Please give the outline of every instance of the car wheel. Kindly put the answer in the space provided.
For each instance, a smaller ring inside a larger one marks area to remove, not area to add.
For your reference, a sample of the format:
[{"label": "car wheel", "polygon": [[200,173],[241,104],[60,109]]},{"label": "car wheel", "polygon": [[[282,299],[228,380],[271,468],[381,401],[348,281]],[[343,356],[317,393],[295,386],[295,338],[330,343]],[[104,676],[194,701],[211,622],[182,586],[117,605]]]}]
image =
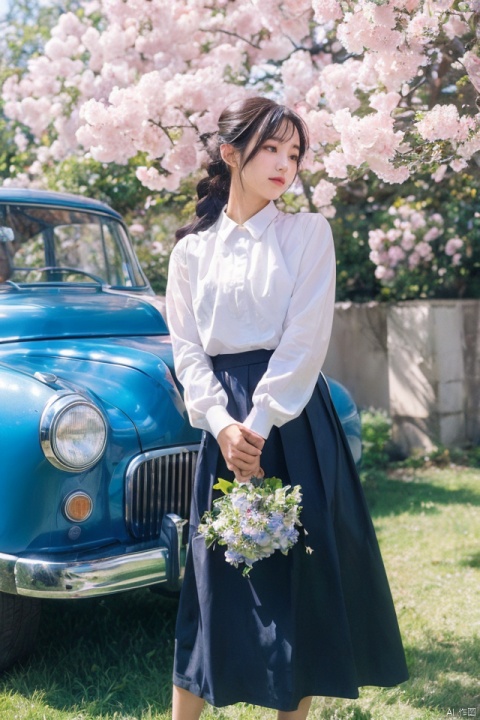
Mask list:
[{"label": "car wheel", "polygon": [[41,609],[41,600],[37,599],[4,593],[0,593],[0,672],[6,669],[16,662],[26,658],[31,652],[34,646],[39,626]]}]

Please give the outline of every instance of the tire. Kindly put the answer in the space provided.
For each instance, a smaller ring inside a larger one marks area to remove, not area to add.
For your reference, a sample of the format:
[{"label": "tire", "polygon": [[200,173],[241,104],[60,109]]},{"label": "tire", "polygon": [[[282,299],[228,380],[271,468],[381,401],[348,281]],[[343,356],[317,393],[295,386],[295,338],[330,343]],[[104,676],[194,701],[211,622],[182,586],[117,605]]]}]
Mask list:
[{"label": "tire", "polygon": [[41,600],[37,599],[4,593],[0,592],[0,673],[15,663],[24,659],[29,656],[33,649],[39,627],[41,611]]}]

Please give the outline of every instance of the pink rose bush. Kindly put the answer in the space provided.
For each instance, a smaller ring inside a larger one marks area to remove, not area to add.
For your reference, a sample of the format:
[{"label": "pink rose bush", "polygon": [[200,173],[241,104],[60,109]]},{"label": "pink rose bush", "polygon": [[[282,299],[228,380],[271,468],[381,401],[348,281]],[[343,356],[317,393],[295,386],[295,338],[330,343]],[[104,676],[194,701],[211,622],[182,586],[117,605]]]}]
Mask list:
[{"label": "pink rose bush", "polygon": [[453,234],[453,229],[447,229],[445,220],[440,213],[431,211],[412,196],[390,207],[388,211],[389,220],[380,227],[369,231],[370,260],[375,264],[375,276],[383,285],[395,288],[404,284],[427,280],[428,284],[432,285],[432,281],[428,280],[429,274],[433,274],[441,284],[463,263],[466,246],[464,240]]},{"label": "pink rose bush", "polygon": [[[208,137],[215,130],[218,114],[230,102],[248,93],[266,93],[296,108],[311,130],[312,148],[304,164],[302,180],[306,206],[333,215],[336,187],[370,173],[385,183],[402,183],[416,172],[428,170],[437,183],[448,173],[461,172],[480,148],[480,116],[475,103],[454,103],[455,83],[461,80],[473,99],[480,90],[480,54],[474,38],[479,11],[476,2],[445,0],[252,0],[248,3],[219,0],[128,0],[87,0],[77,13],[64,12],[52,31],[41,56],[31,58],[25,71],[14,71],[3,85],[4,112],[15,126],[20,149],[26,132],[37,138],[38,158],[26,171],[32,180],[42,174],[42,167],[77,154],[105,163],[136,163],[138,180],[153,191],[176,192],[182,180],[194,174],[207,157]],[[376,252],[392,252],[376,266],[384,280],[403,263],[431,262],[428,243],[407,251],[397,239]]]}]

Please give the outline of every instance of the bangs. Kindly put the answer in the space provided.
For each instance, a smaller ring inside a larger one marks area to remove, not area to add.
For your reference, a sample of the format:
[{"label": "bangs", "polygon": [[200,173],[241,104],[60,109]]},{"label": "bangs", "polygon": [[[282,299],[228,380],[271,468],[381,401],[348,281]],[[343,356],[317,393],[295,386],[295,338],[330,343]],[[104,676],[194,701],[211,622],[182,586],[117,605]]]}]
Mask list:
[{"label": "bangs", "polygon": [[308,145],[308,131],[302,119],[295,113],[285,106],[278,105],[269,109],[259,127],[255,144],[251,151],[242,164],[243,168],[257,154],[265,142],[272,139],[281,142],[288,142],[293,136],[296,129],[299,136],[299,156],[298,163],[299,165],[306,152]]},{"label": "bangs", "polygon": [[273,139],[281,143],[290,141],[293,136],[295,132],[296,128],[292,121],[287,119],[284,119],[277,131],[266,139]]}]

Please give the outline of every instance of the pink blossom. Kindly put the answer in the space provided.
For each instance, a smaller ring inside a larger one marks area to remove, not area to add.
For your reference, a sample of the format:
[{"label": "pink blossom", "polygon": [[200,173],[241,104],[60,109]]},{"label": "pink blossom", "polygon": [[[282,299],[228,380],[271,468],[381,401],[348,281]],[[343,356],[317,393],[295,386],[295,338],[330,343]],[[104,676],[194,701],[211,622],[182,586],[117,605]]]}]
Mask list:
[{"label": "pink blossom", "polygon": [[65,40],[70,36],[81,37],[84,31],[84,26],[81,20],[72,12],[65,12],[60,15],[57,26],[52,31],[52,36]]},{"label": "pink blossom", "polygon": [[425,234],[423,238],[424,242],[427,243],[431,242],[437,238],[439,237],[442,232],[438,227],[434,226],[429,229]]},{"label": "pink blossom", "polygon": [[430,246],[428,242],[422,241],[416,245],[416,251],[420,256],[423,259],[427,259],[431,257],[432,257],[432,251]]},{"label": "pink blossom", "polygon": [[468,74],[470,80],[474,86],[478,93],[480,93],[480,57],[479,57],[471,51],[467,51],[463,57],[462,61]]},{"label": "pink blossom", "polygon": [[406,251],[410,251],[414,247],[415,241],[415,235],[408,229],[403,232],[401,243],[402,248]]},{"label": "pink blossom", "polygon": [[402,236],[402,231],[398,229],[392,228],[387,231],[386,236],[388,240],[390,243],[394,242]]},{"label": "pink blossom", "polygon": [[156,241],[154,242],[153,242],[151,247],[153,255],[159,255],[164,254],[166,253],[166,249],[163,243],[159,242],[160,241]]},{"label": "pink blossom", "polygon": [[369,20],[366,14],[361,9],[357,11],[346,13],[343,22],[338,26],[337,36],[340,41],[349,52],[356,54],[360,54],[366,49],[378,51],[394,51],[400,44],[402,38],[400,32],[389,28],[388,26],[377,24]]},{"label": "pink blossom", "polygon": [[388,93],[381,93],[372,95],[369,102],[370,106],[377,111],[389,114],[397,107],[401,99],[400,94],[395,92],[390,92]]},{"label": "pink blossom", "polygon": [[380,51],[375,53],[366,53],[364,61],[360,73],[359,80],[365,84],[372,77],[376,77],[378,82],[384,85],[389,92],[398,92],[404,84],[409,82],[417,75],[419,68],[428,63],[428,57],[422,52],[404,45],[400,45],[394,54],[389,50]]},{"label": "pink blossom", "polygon": [[8,188],[26,188],[38,186],[31,179],[27,173],[19,173],[17,176],[9,178],[5,178],[2,183],[2,186]]},{"label": "pink blossom", "polygon": [[310,147],[307,152],[302,162],[302,168],[308,171],[313,174],[318,173],[323,173],[325,169],[324,163],[322,158]]},{"label": "pink blossom", "polygon": [[459,172],[464,169],[467,165],[468,164],[466,160],[459,158],[461,159],[457,159],[453,160],[449,163],[451,168],[456,172]]},{"label": "pink blossom", "polygon": [[414,212],[411,206],[405,204],[398,207],[397,210],[398,215],[403,219],[408,219],[413,213]]},{"label": "pink blossom", "polygon": [[132,37],[118,26],[114,25],[108,28],[100,37],[100,45],[103,55],[104,62],[108,62],[117,58],[121,58],[125,55],[126,50],[132,43]]},{"label": "pink blossom", "polygon": [[24,124],[31,128],[34,133],[39,136],[47,129],[51,120],[50,111],[50,104],[47,98],[40,98],[36,99],[32,97],[27,97],[22,99],[19,105],[19,116]]},{"label": "pink blossom", "polygon": [[415,251],[408,256],[408,265],[409,269],[413,270],[414,269],[418,266],[421,260],[421,258],[420,254]]},{"label": "pink blossom", "polygon": [[[250,0],[246,2],[191,0],[176,3],[171,0],[81,0],[80,12],[62,12],[46,43],[44,54],[30,60],[25,72],[7,78],[2,89],[4,113],[35,136],[40,164],[87,151],[100,160],[124,163],[141,153],[152,166],[139,172],[154,189],[177,188],[182,175],[195,172],[204,152],[197,135],[214,131],[220,111],[234,99],[255,92],[267,94],[295,107],[303,116],[310,130],[312,145],[304,164],[305,172],[342,180],[357,169],[368,168],[385,182],[403,182],[408,176],[414,149],[425,141],[451,140],[447,151],[440,148],[434,180],[438,181],[449,165],[458,173],[480,148],[480,117],[474,106],[456,110],[453,105],[428,108],[429,90],[421,81],[424,66],[430,62],[434,73],[446,37],[458,36],[458,46],[471,47],[467,15],[447,0],[390,0],[379,3],[368,0]],[[478,92],[478,58],[474,47],[460,59]],[[425,112],[414,135],[408,112]],[[48,130],[48,150],[40,148]],[[323,204],[326,213],[334,212],[333,206]],[[403,239],[394,240],[406,252]],[[388,258],[379,263],[388,268]],[[318,196],[327,191],[315,188]],[[32,173],[40,167],[34,162]],[[404,233],[408,229],[395,224]]]},{"label": "pink blossom", "polygon": [[402,8],[409,12],[414,12],[419,6],[421,0],[396,0],[395,5],[398,8]]},{"label": "pink blossom", "polygon": [[409,218],[413,211],[410,205],[400,205],[397,207],[393,206],[388,208],[388,215],[397,215],[404,220],[407,218]]},{"label": "pink blossom", "polygon": [[340,136],[338,132],[333,126],[333,115],[325,110],[320,110],[316,111],[312,110],[304,115],[304,118],[309,128],[310,137],[310,141],[313,146],[330,143],[338,143]]},{"label": "pink blossom", "polygon": [[410,216],[410,220],[411,226],[413,230],[417,230],[425,227],[426,223],[425,217],[423,213],[419,211],[414,211]]},{"label": "pink blossom", "polygon": [[320,77],[320,86],[324,94],[330,108],[334,112],[348,107],[352,112],[360,107],[360,102],[354,93],[358,86],[355,80],[361,64],[360,62],[351,58],[341,65],[335,64],[328,65],[323,68]]},{"label": "pink blossom", "polygon": [[383,230],[379,229],[369,230],[369,240],[368,240],[370,248],[374,251],[378,251],[384,247],[385,234],[384,234]]},{"label": "pink blossom", "polygon": [[235,14],[235,20],[236,30],[239,35],[245,37],[255,34],[258,26],[257,15],[254,7],[248,4],[240,4],[237,8]]},{"label": "pink blossom", "polygon": [[324,217],[328,219],[335,217],[336,213],[336,207],[332,205],[328,205],[330,206],[325,206],[321,208],[321,212]]},{"label": "pink blossom", "polygon": [[137,177],[143,185],[152,190],[163,190],[165,187],[165,180],[164,176],[160,175],[158,171],[152,167],[148,168],[144,167],[139,167],[136,172]]},{"label": "pink blossom", "polygon": [[314,12],[314,21],[320,24],[341,19],[343,16],[343,11],[338,0],[312,0],[312,5]]},{"label": "pink blossom", "polygon": [[467,23],[463,20],[454,14],[451,14],[447,21],[443,25],[443,31],[451,41],[452,40],[457,37],[461,37],[466,34],[469,30]]},{"label": "pink blossom", "polygon": [[17,130],[14,137],[14,140],[20,152],[22,152],[26,150],[28,146],[28,140],[24,133],[23,133],[19,130]]},{"label": "pink blossom", "polygon": [[[61,83],[58,78],[56,64],[51,62],[47,56],[41,56],[36,58],[31,59],[28,64],[31,84],[28,94],[38,97],[56,95],[61,92]],[[21,92],[25,97],[25,92],[22,88]],[[64,67],[66,66],[60,61]]]},{"label": "pink blossom", "polygon": [[388,256],[391,268],[396,267],[398,263],[405,259],[405,254],[404,250],[400,247],[395,245],[388,249]]},{"label": "pink blossom", "polygon": [[52,60],[59,60],[70,57],[73,54],[77,54],[79,47],[79,40],[74,36],[70,36],[64,41],[55,37],[51,38],[45,45],[45,55]]},{"label": "pink blossom", "polygon": [[346,159],[343,153],[337,151],[333,151],[325,156],[323,160],[326,172],[331,178],[344,178],[348,177],[348,169]]},{"label": "pink blossom", "polygon": [[393,128],[394,122],[392,118],[382,113],[373,113],[360,118],[352,116],[348,110],[342,110],[334,114],[334,127],[340,132],[341,142],[347,163],[357,167],[365,163],[381,178],[388,182],[401,182],[408,178],[408,168],[394,168],[390,162],[393,158],[403,139],[403,133],[399,131],[395,132]]},{"label": "pink blossom", "polygon": [[375,277],[380,280],[388,281],[393,279],[395,275],[394,271],[390,268],[380,265],[378,265],[375,270]]},{"label": "pink blossom", "polygon": [[452,264],[453,266],[457,266],[461,263],[462,257],[460,253],[457,253],[453,255],[452,260]]},{"label": "pink blossom", "polygon": [[196,148],[194,141],[193,131],[189,133],[187,130],[187,135],[190,139],[190,143],[186,137],[186,144],[178,144],[166,153],[162,166],[170,173],[174,173],[180,176],[187,176],[198,169],[199,165]]},{"label": "pink blossom", "polygon": [[448,167],[446,164],[444,164],[439,166],[437,170],[432,174],[432,179],[437,183],[441,182],[443,179],[447,171]]},{"label": "pink blossom", "polygon": [[293,106],[303,98],[313,84],[314,70],[311,59],[311,55],[306,51],[298,51],[283,63],[281,71],[282,80],[286,90],[285,95],[285,103]]},{"label": "pink blossom", "polygon": [[208,55],[209,62],[230,68],[234,73],[241,72],[244,59],[244,51],[240,44],[234,46],[229,43],[222,43],[211,49]]},{"label": "pink blossom", "polygon": [[460,144],[458,148],[458,155],[463,158],[469,160],[476,152],[480,151],[480,132],[476,132],[466,141]]},{"label": "pink blossom", "polygon": [[448,240],[445,247],[445,253],[449,256],[453,256],[463,245],[463,240],[457,237],[455,237]]},{"label": "pink blossom", "polygon": [[407,36],[410,42],[415,41],[423,45],[427,44],[439,31],[440,27],[439,20],[440,20],[439,16],[426,10],[422,13],[416,14],[410,21],[407,28]]},{"label": "pink blossom", "polygon": [[316,207],[322,208],[325,206],[329,206],[336,193],[337,189],[335,185],[327,181],[322,179],[317,185],[314,190],[312,197],[313,202]]},{"label": "pink blossom", "polygon": [[301,15],[305,13],[310,11],[312,6],[312,0],[283,0],[282,7],[283,11],[287,10],[291,15],[296,16]]},{"label": "pink blossom", "polygon": [[395,28],[397,20],[394,3],[388,3],[384,5],[377,5],[374,3],[366,1],[368,2],[363,2],[362,11],[369,21],[375,25],[384,27],[391,30]]},{"label": "pink blossom", "polygon": [[424,115],[423,119],[416,123],[418,131],[423,139],[430,141],[441,140],[465,140],[470,130],[474,127],[474,122],[472,118],[465,117],[459,118],[458,110],[455,105],[450,104],[448,105],[438,105]]}]

